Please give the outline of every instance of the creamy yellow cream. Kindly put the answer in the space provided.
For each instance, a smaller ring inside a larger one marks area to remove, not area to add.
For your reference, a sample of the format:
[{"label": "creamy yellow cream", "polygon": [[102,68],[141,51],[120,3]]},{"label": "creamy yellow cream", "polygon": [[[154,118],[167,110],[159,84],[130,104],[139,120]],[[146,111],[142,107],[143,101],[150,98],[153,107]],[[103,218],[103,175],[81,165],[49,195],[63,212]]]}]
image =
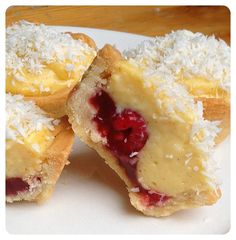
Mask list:
[{"label": "creamy yellow cream", "polygon": [[[126,62],[119,62],[115,68],[107,87],[108,93],[112,96],[118,107],[129,108],[138,112],[143,116],[147,123],[149,135],[149,138],[145,146],[139,154],[139,159],[137,167],[138,179],[142,185],[154,190],[173,196],[186,192],[193,191],[213,190],[207,183],[207,178],[203,173],[203,168],[202,163],[205,159],[204,154],[195,145],[190,142],[190,135],[192,126],[195,116],[193,112],[189,111],[182,113],[175,112],[170,115],[166,112],[165,105],[162,109],[156,104],[155,92],[156,88],[151,84],[145,87],[141,71]],[[167,104],[174,100],[164,94],[160,94],[159,97],[163,98]],[[175,120],[175,114],[183,118],[183,122]],[[163,112],[167,116],[163,117]]]},{"label": "creamy yellow cream", "polygon": [[208,97],[206,98],[217,97],[228,98],[229,100],[229,92],[228,92],[220,87],[220,82],[218,81],[212,81],[208,79],[201,77],[193,76],[189,78],[185,77],[181,74],[177,77],[177,82],[185,86],[189,93],[194,96],[199,97]]},{"label": "creamy yellow cream", "polygon": [[54,62],[49,64],[45,64],[43,68],[40,73],[32,73],[26,69],[22,68],[20,73],[14,74],[7,69],[6,86],[6,91],[15,94],[19,94],[30,97],[31,96],[47,96],[63,90],[72,87],[78,83],[81,79],[85,71],[92,61],[95,55],[91,54],[89,55],[85,55],[74,64],[68,61],[64,62]]},{"label": "creamy yellow cream", "polygon": [[47,129],[42,129],[41,131],[33,132],[29,136],[25,138],[21,138],[22,143],[12,140],[6,140],[6,177],[22,177],[32,175],[39,172],[41,167],[40,163],[45,160],[43,155],[45,151],[50,145],[54,139],[53,132]]}]

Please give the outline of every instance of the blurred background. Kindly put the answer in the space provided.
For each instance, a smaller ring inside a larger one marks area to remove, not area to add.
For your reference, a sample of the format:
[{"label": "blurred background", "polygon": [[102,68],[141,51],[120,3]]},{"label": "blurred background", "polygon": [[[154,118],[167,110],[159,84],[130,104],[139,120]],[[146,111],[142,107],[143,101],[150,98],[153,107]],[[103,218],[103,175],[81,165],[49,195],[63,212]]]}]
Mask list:
[{"label": "blurred background", "polygon": [[176,29],[187,29],[195,32],[198,31],[202,32],[208,35],[214,34],[216,37],[221,38],[230,44],[230,12],[228,8],[224,6],[10,6],[6,12],[6,24],[7,26],[22,19],[34,22],[52,25],[77,26],[126,32],[151,36],[162,35]]}]

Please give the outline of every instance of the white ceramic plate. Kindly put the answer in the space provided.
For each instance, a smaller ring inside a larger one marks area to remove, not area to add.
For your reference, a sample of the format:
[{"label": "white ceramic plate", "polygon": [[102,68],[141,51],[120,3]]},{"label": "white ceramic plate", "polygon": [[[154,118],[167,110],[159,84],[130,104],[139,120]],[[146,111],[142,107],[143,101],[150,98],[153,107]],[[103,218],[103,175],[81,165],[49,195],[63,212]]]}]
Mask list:
[{"label": "white ceramic plate", "polygon": [[[145,216],[138,212],[130,205],[128,195],[124,184],[118,177],[104,162],[98,155],[76,139],[70,159],[71,164],[65,168],[53,194],[52,198],[43,205],[39,205],[32,203],[15,203],[6,206],[6,227],[8,232],[18,234],[26,233],[37,234],[41,233],[76,234],[129,234],[190,233],[226,233],[230,227],[230,198],[229,179],[230,143],[229,138],[217,147],[215,158],[220,161],[221,167],[220,173],[222,181],[222,189],[223,195],[221,199],[213,206],[183,211],[177,213],[169,217],[159,219]],[[106,43],[115,44],[118,49],[123,50],[136,45],[141,41],[147,39],[147,37],[119,32],[101,30],[84,28],[68,27],[55,27],[62,31],[81,32],[85,33],[92,37],[96,42],[99,48]]]}]

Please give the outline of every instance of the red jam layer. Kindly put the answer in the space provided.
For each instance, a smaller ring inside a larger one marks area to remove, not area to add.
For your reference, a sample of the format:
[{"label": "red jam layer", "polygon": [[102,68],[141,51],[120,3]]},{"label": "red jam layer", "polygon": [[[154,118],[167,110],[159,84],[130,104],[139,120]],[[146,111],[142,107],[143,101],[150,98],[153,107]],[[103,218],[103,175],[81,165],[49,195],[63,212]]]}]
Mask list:
[{"label": "red jam layer", "polygon": [[16,195],[20,192],[23,192],[29,190],[29,184],[21,178],[17,177],[13,177],[15,178],[7,178],[6,181],[6,194],[7,196],[12,195]]},{"label": "red jam layer", "polygon": [[126,173],[136,189],[137,186],[139,189],[139,194],[143,203],[148,206],[159,205],[169,199],[170,197],[163,194],[145,189],[139,182],[137,178],[137,164],[138,158],[137,156],[140,151],[145,145],[148,138],[147,125],[143,117],[138,113],[134,111],[129,109],[125,109],[121,112],[118,112],[115,104],[113,100],[104,90],[101,90],[94,95],[94,96],[90,98],[89,103],[95,108],[97,112],[93,119],[94,122],[96,123],[97,129],[101,136],[106,138],[107,142],[106,146],[114,155],[118,160],[120,165],[125,169]]}]

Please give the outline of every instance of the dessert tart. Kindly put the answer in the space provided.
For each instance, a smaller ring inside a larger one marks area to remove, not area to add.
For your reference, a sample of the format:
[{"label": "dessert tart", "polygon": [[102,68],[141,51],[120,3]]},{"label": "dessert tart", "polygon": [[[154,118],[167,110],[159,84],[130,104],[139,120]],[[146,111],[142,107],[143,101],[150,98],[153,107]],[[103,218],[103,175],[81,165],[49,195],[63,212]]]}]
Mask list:
[{"label": "dessert tart", "polygon": [[218,40],[213,36],[208,37],[200,33],[195,33],[185,30],[179,30],[163,36],[151,39],[143,42],[133,49],[130,49],[124,52],[127,59],[150,74],[152,71],[161,76],[165,75],[171,81],[175,81],[183,85],[187,90],[195,99],[195,101],[200,101],[203,103],[204,117],[209,120],[221,121],[221,131],[215,140],[218,143],[225,139],[230,131],[230,47],[222,40]]},{"label": "dessert tart", "polygon": [[216,167],[212,154],[215,138],[219,131],[218,122],[212,122],[204,119],[202,101],[195,102],[193,96],[179,83],[158,75],[149,75],[135,64],[125,60],[119,52],[109,44],[98,52],[97,56],[79,85],[72,91],[67,103],[67,112],[74,131],[83,141],[98,152],[105,161],[121,178],[126,184],[132,205],[137,209],[147,215],[154,216],[167,216],[179,210],[213,204],[220,198],[221,194],[215,173]]},{"label": "dessert tart", "polygon": [[35,101],[37,105],[47,112],[53,117],[57,118],[65,115],[65,104],[69,93],[73,88],[81,79],[84,73],[90,65],[96,54],[96,46],[93,40],[84,34],[76,33],[63,33],[42,24],[36,24],[22,21],[6,28],[6,91],[10,93],[24,95],[26,99]]},{"label": "dessert tart", "polygon": [[61,119],[57,119],[49,118],[33,101],[25,101],[21,95],[16,95],[6,94],[6,109],[7,113],[6,128],[6,201],[9,202],[25,200],[38,202],[46,200],[50,195],[64,167],[68,162],[68,157],[73,143],[74,135],[70,125],[65,117]]}]

